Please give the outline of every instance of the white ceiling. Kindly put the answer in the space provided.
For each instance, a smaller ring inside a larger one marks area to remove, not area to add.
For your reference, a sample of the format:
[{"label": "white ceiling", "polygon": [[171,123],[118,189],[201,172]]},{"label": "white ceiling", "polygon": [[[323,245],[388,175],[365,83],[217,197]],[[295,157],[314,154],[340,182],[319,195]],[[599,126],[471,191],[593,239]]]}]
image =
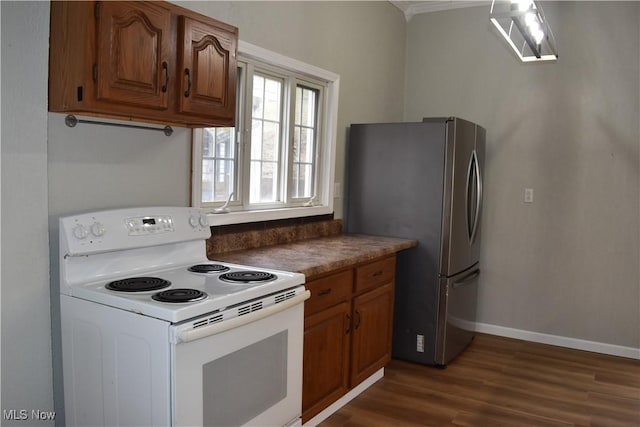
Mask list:
[{"label": "white ceiling", "polygon": [[492,1],[478,0],[438,0],[416,1],[393,0],[389,0],[391,3],[403,12],[407,21],[409,21],[414,15],[424,13],[460,8],[486,5],[490,5]]}]

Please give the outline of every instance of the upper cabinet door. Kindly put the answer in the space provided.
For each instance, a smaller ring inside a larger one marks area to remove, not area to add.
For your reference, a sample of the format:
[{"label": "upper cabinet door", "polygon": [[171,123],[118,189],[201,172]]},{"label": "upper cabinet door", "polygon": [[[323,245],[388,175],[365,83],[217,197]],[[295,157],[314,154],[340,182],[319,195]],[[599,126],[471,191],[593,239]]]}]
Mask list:
[{"label": "upper cabinet door", "polygon": [[179,44],[179,66],[178,70],[180,81],[179,108],[180,112],[208,117],[212,116],[228,121],[228,126],[234,126],[233,120],[235,116],[237,68],[236,62],[237,44],[237,38],[236,29],[232,27],[226,28],[204,23],[181,15],[179,37],[183,37]]},{"label": "upper cabinet door", "polygon": [[159,4],[151,2],[113,2],[107,1],[98,3],[96,11],[98,16],[97,47],[97,61],[94,77],[97,82],[97,99],[162,110],[167,109],[169,101],[169,68],[171,41],[171,13]]}]

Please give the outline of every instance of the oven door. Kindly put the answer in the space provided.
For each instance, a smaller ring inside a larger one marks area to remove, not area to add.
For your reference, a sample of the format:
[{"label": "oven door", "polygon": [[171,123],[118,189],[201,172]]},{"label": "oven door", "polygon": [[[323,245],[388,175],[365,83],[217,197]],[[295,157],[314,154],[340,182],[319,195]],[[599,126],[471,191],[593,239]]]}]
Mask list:
[{"label": "oven door", "polygon": [[309,297],[309,290],[283,302],[249,314],[194,329],[178,325],[172,332],[177,343],[173,345],[172,385],[173,426],[239,426],[243,425],[280,426],[300,424],[302,393],[303,301]]}]

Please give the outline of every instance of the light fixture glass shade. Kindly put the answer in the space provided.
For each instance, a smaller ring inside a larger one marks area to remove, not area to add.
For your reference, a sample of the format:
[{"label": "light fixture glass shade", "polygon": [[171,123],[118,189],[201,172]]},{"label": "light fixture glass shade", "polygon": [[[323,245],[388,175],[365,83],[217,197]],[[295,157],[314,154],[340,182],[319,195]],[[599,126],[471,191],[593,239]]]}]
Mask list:
[{"label": "light fixture glass shade", "polygon": [[547,61],[555,61],[558,57],[556,43],[542,9],[538,2],[531,0],[493,0],[491,5],[490,20],[507,42],[522,62]]}]

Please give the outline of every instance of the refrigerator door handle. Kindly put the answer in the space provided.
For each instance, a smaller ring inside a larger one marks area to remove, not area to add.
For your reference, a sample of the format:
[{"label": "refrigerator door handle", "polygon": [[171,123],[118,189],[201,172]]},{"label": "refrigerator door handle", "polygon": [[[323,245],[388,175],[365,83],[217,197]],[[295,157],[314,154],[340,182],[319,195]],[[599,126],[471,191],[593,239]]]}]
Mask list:
[{"label": "refrigerator door handle", "polygon": [[467,227],[469,246],[473,245],[477,229],[478,216],[481,186],[478,176],[479,171],[477,154],[475,148],[471,153],[469,160],[467,171],[466,189],[465,206]]},{"label": "refrigerator door handle", "polygon": [[479,277],[480,273],[480,269],[477,269],[473,271],[473,272],[466,276],[462,279],[453,283],[452,286],[453,289],[472,283]]},{"label": "refrigerator door handle", "polygon": [[477,154],[476,150],[473,150],[472,155],[472,162],[475,168],[476,200],[475,199],[476,204],[472,232],[470,238],[470,244],[473,244],[475,240],[477,232],[481,206],[483,185],[482,184],[482,178]]}]

